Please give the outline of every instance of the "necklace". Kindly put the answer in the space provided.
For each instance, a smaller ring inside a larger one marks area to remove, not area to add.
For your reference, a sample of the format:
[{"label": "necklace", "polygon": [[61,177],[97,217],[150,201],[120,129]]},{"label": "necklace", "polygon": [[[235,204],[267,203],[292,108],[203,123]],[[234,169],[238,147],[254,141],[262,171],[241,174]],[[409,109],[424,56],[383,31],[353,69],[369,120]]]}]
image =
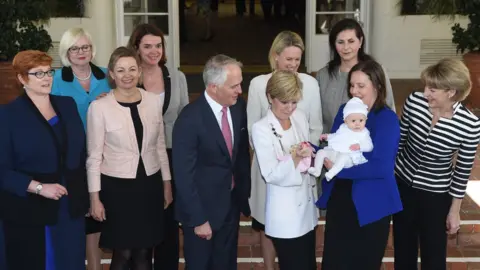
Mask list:
[{"label": "necklace", "polygon": [[277,133],[277,132],[273,124],[271,122],[270,124],[271,128],[274,135],[278,140],[283,153],[286,154],[284,147],[282,143],[282,135]]},{"label": "necklace", "polygon": [[85,81],[89,79],[90,79],[92,72],[91,68],[88,75],[88,76],[84,78],[81,78],[76,75],[74,71],[73,73],[73,69],[72,72],[73,74],[75,78],[76,78],[80,81]]}]

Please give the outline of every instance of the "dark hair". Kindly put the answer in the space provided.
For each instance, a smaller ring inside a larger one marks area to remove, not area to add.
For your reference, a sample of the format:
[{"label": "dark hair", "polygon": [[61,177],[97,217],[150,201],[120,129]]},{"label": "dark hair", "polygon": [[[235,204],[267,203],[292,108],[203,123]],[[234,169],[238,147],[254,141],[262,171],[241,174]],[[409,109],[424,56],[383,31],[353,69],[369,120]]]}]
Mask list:
[{"label": "dark hair", "polygon": [[138,66],[140,67],[140,61],[138,56],[136,52],[126,47],[122,46],[114,50],[110,57],[108,65],[108,74],[107,78],[111,88],[116,88],[115,80],[111,77],[110,72],[111,71],[113,72],[114,68],[116,64],[120,58],[129,57],[130,57],[134,58]]},{"label": "dark hair", "polygon": [[364,33],[360,24],[354,19],[346,18],[336,23],[332,28],[329,34],[329,43],[330,49],[331,59],[327,65],[330,77],[336,76],[337,70],[341,63],[341,58],[339,54],[336,49],[336,40],[339,33],[345,30],[354,30],[357,38],[363,40],[360,48],[358,52],[358,58],[359,62],[369,60],[374,60],[371,56],[365,53],[364,47],[366,42]]},{"label": "dark hair", "polygon": [[137,51],[141,42],[142,38],[147,35],[151,35],[156,36],[161,38],[163,52],[160,61],[159,60],[160,65],[163,65],[167,63],[165,45],[165,40],[163,32],[156,26],[151,24],[141,24],[136,26],[131,35],[127,44],[127,48]]},{"label": "dark hair", "polygon": [[[381,109],[385,107],[388,107],[386,103],[386,78],[384,70],[382,66],[377,62],[373,60],[368,60],[357,63],[351,70],[348,75],[348,85],[350,90],[350,84],[351,76],[353,72],[360,71],[367,75],[372,83],[373,87],[377,90],[377,97],[371,109],[371,110],[376,111]],[[353,97],[348,89],[348,96],[351,98]]]}]

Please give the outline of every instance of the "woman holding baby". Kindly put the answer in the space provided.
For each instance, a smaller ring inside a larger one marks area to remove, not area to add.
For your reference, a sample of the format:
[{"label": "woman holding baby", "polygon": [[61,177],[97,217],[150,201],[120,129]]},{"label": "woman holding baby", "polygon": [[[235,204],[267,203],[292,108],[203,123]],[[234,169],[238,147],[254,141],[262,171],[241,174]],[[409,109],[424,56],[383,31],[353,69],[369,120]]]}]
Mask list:
[{"label": "woman holding baby", "polygon": [[[361,153],[367,161],[347,168],[343,168],[330,182],[324,179],[322,183],[323,193],[317,204],[320,208],[327,208],[324,249],[322,264],[322,270],[380,269],[388,238],[391,215],[402,210],[402,206],[394,174],[395,158],[400,137],[399,121],[396,114],[387,106],[386,99],[387,94],[385,74],[381,65],[371,59],[354,65],[348,74],[349,90],[349,96],[359,98],[367,107],[366,122],[365,126],[368,130],[373,144],[373,151]],[[348,117],[344,119],[344,111],[345,105],[341,105],[333,123],[332,132],[336,132],[346,119],[348,124]],[[323,164],[329,171],[334,164],[328,157]],[[358,114],[360,110],[353,110]]]},{"label": "woman holding baby", "polygon": [[302,161],[311,157],[312,151],[308,145],[302,143],[309,141],[309,123],[304,113],[300,110],[296,110],[298,101],[302,98],[302,82],[296,74],[289,71],[273,71],[271,78],[267,81],[266,92],[270,107],[264,117],[252,126],[252,139],[261,173],[266,183],[266,193],[265,234],[272,239],[278,257],[280,269],[285,270],[316,270],[315,243],[315,228],[317,224],[318,214],[314,203],[316,190],[315,185],[315,178],[307,172],[308,166]]}]

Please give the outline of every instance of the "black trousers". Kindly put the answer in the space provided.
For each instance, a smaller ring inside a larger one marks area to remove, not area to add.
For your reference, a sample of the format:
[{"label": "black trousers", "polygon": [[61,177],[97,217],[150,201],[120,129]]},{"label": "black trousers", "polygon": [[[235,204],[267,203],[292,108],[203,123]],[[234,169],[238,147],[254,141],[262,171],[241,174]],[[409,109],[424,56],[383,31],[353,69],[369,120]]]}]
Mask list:
[{"label": "black trousers", "polygon": [[270,237],[277,253],[279,264],[279,268],[282,270],[296,270],[300,269],[305,270],[316,270],[316,245],[315,247],[316,239],[315,229],[306,234],[297,238],[287,239]]},{"label": "black trousers", "polygon": [[412,188],[407,183],[402,180],[397,178],[401,198],[403,206],[403,211],[398,213],[393,216],[393,221],[395,270],[413,270],[417,269],[418,250],[420,244],[421,264],[421,270],[446,270],[446,265],[447,247],[446,220],[452,201],[452,197],[447,193],[435,193]]},{"label": "black trousers", "polygon": [[232,201],[229,213],[221,227],[216,229],[212,227],[212,238],[208,240],[198,237],[194,232],[194,228],[183,226],[184,240],[184,254],[186,262],[186,270],[237,270],[237,255],[240,213],[239,207],[232,196]]},{"label": "black trousers", "polygon": [[360,227],[358,222],[357,213],[352,198],[352,180],[337,179],[335,183],[332,193],[327,206],[325,237],[322,265],[322,270],[376,270],[380,269],[388,239],[391,216],[387,216],[375,222]]},{"label": "black trousers", "polygon": [[[162,243],[158,245],[154,248],[154,270],[178,270],[179,264],[179,223],[175,219],[174,214],[174,210],[175,194],[173,194],[174,201],[172,203],[168,208],[164,210],[164,239]],[[173,174],[172,165],[172,150],[167,148],[167,152],[171,169],[170,170]],[[174,180],[172,178],[172,192],[176,191],[175,190]]]},{"label": "black trousers", "polygon": [[270,19],[272,14],[272,6],[273,8],[275,17],[281,17],[282,5],[282,0],[261,0],[261,4],[265,19]]},{"label": "black trousers", "polygon": [[[244,15],[242,14],[246,12],[246,0],[236,0],[236,13],[240,15]],[[255,12],[255,1],[253,0],[249,0],[249,12],[250,14],[254,14]]]}]

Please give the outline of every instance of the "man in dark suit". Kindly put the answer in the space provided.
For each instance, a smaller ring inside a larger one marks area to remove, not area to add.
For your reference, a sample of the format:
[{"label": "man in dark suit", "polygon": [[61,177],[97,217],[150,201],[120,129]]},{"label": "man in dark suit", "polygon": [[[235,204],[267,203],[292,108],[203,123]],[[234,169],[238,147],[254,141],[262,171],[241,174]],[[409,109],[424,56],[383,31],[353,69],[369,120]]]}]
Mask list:
[{"label": "man in dark suit", "polygon": [[173,132],[173,168],[176,181],[176,201],[175,210],[178,221],[182,223],[184,234],[184,253],[188,270],[237,270],[237,247],[240,212],[249,217],[250,211],[248,200],[250,193],[250,164],[246,109],[246,104],[240,95],[242,78],[241,63],[225,55],[218,55],[211,58],[204,68],[203,77],[206,88],[205,92],[195,101],[185,107],[176,121]]}]

